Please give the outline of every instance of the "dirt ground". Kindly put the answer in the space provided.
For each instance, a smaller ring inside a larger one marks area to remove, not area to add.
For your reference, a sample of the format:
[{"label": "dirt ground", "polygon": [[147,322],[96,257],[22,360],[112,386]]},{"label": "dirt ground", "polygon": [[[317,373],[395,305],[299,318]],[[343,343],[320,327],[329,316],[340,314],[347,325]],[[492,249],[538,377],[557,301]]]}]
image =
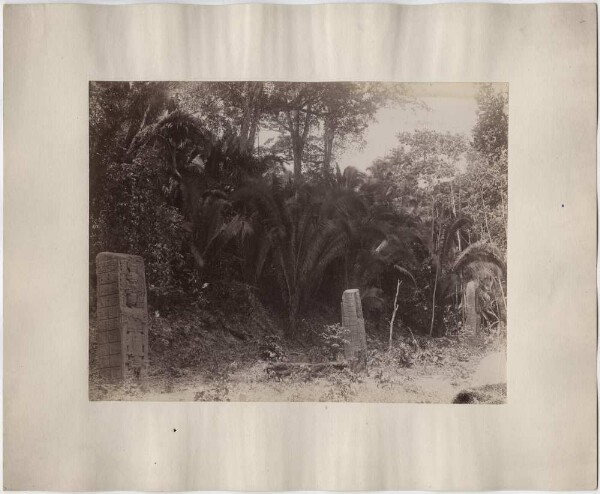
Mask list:
[{"label": "dirt ground", "polygon": [[219,366],[206,362],[187,368],[170,368],[162,362],[157,362],[143,381],[130,381],[120,384],[102,383],[93,369],[90,378],[90,400],[119,400],[152,401],[315,402],[452,403],[459,392],[476,388],[492,389],[492,396],[479,401],[486,403],[506,403],[506,334],[490,334],[477,338],[470,336],[456,336],[449,338],[400,338],[391,352],[380,342],[369,341],[368,375],[355,374],[347,369],[332,369],[315,376],[300,371],[281,376],[269,371],[274,361],[305,361],[306,355],[294,355],[292,351],[284,357],[251,351],[252,345],[248,344],[246,354],[242,350],[219,357]]}]

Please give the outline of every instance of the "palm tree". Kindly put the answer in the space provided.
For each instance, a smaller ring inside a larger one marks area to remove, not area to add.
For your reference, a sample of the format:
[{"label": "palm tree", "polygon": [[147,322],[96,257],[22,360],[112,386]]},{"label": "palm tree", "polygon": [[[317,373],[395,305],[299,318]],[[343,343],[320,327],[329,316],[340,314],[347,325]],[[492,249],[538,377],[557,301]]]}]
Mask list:
[{"label": "palm tree", "polygon": [[[352,230],[351,218],[364,212],[364,206],[355,191],[338,191],[310,186],[305,184],[298,187],[282,187],[276,182],[270,186],[260,182],[251,182],[234,193],[231,200],[241,207],[243,217],[250,223],[260,221],[261,231],[252,230],[256,234],[267,239],[263,245],[268,245],[272,252],[273,261],[277,269],[279,282],[285,296],[289,319],[288,334],[293,334],[296,329],[298,316],[320,286],[325,269],[335,260],[343,257],[348,250],[351,242]],[[263,250],[259,259],[264,261],[265,254]]]},{"label": "palm tree", "polygon": [[341,188],[349,190],[357,190],[361,185],[365,183],[366,177],[365,173],[361,172],[356,168],[352,166],[347,166],[342,173],[339,165],[336,165],[335,172],[329,177],[333,187],[336,188]]},{"label": "palm tree", "polygon": [[250,155],[249,149],[243,145],[243,140],[237,133],[230,129],[221,136],[216,136],[206,129],[199,119],[184,111],[176,109],[155,123],[144,128],[132,140],[128,154],[132,156],[144,149],[151,148],[157,152],[164,168],[169,174],[171,182],[176,184],[182,201],[181,209],[186,217],[191,218],[197,215],[196,209],[202,204],[202,196],[207,189],[218,187],[223,188],[228,186],[232,189],[251,177],[262,173],[267,167],[267,162],[273,157],[267,156],[260,160]]},{"label": "palm tree", "polygon": [[219,190],[208,190],[202,195],[191,223],[185,223],[192,235],[191,251],[195,261],[198,271],[202,271],[209,262],[217,256],[228,241],[232,239],[236,232],[233,224],[226,222],[226,210],[231,206],[226,198],[226,194]]},{"label": "palm tree", "polygon": [[501,288],[500,275],[506,280],[506,267],[499,249],[490,242],[483,240],[467,245],[467,238],[463,239],[465,248],[459,252],[454,244],[460,230],[472,226],[472,219],[465,217],[459,217],[445,227],[440,228],[438,235],[437,251],[434,244],[430,246],[432,250],[431,255],[432,261],[435,268],[435,275],[432,293],[432,314],[429,335],[434,334],[436,306],[447,302],[460,292],[462,296],[462,279],[465,273],[469,271],[469,277],[479,278],[486,274],[498,271],[496,275]]},{"label": "palm tree", "polygon": [[198,272],[203,271],[208,263],[218,255],[227,242],[243,233],[246,239],[248,225],[242,221],[227,222],[225,213],[231,206],[224,191],[215,188],[230,190],[249,176],[259,173],[265,167],[264,160],[255,159],[240,144],[240,137],[231,131],[217,138],[206,129],[198,118],[181,110],[175,109],[156,122],[143,128],[131,142],[129,153],[135,155],[143,151],[156,153],[163,168],[168,174],[168,185],[163,188],[171,202],[179,208],[186,219],[185,227],[191,235],[191,250]]},{"label": "palm tree", "polygon": [[[488,280],[487,286],[492,295],[492,298],[496,298],[500,318],[494,314],[498,321],[503,320],[506,322],[506,316],[507,304],[503,284],[507,278],[507,269],[500,250],[493,244],[485,240],[481,240],[467,247],[457,255],[451,267],[452,272],[456,273],[460,273],[461,277],[465,276],[482,280]],[[501,303],[497,300],[501,298]],[[483,316],[486,317],[485,310]]]}]

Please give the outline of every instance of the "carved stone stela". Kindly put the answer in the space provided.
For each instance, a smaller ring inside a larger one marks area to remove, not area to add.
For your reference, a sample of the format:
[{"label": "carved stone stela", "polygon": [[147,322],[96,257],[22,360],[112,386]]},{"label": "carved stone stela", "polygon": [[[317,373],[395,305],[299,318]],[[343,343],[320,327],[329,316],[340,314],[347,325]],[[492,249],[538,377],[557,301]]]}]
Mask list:
[{"label": "carved stone stela", "polygon": [[470,334],[478,335],[479,331],[479,316],[477,308],[477,283],[475,280],[471,280],[466,284],[465,307],[465,331]]},{"label": "carved stone stela", "polygon": [[148,361],[148,321],[145,276],[143,259],[139,256],[103,252],[96,256],[97,288],[97,323],[98,359],[101,375],[112,380],[128,377],[143,377],[147,371]]},{"label": "carved stone stela", "polygon": [[367,366],[367,351],[365,327],[360,296],[359,289],[350,289],[343,292],[342,300],[342,326],[346,330],[344,352],[345,357],[355,371],[366,372]]}]

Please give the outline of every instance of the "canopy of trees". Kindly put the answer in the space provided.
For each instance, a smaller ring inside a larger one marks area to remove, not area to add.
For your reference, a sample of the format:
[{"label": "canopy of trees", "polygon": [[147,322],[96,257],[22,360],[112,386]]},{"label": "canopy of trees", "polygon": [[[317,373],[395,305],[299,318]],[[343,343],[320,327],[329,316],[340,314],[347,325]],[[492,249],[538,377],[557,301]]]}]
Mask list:
[{"label": "canopy of trees", "polygon": [[145,258],[151,304],[173,297],[180,301],[194,301],[207,282],[239,282],[255,287],[263,300],[285,315],[287,336],[298,337],[298,321],[316,311],[337,311],[343,289],[360,288],[367,317],[389,317],[394,301],[399,305],[397,320],[424,334],[441,335],[459,326],[464,284],[475,277],[480,284],[486,320],[493,324],[506,319],[506,261],[508,96],[488,84],[479,87],[477,121],[470,135],[440,133],[429,129],[398,133],[397,147],[376,162],[363,164],[364,173],[350,166],[341,171],[336,159],[347,146],[363,146],[367,130],[382,107],[408,108],[419,103],[404,84],[364,83],[213,82],[207,83],[114,82],[90,84],[90,264],[98,252],[111,251],[138,254]]}]

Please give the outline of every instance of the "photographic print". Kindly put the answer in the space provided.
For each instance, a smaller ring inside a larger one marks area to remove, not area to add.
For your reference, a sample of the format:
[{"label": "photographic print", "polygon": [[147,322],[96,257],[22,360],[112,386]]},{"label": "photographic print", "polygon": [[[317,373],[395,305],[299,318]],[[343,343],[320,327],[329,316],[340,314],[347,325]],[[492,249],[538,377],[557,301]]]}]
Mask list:
[{"label": "photographic print", "polygon": [[90,231],[89,400],[206,401],[300,401],[489,404],[506,404],[508,153],[508,83],[270,82],[123,82],[91,81],[89,87],[89,225]]}]

